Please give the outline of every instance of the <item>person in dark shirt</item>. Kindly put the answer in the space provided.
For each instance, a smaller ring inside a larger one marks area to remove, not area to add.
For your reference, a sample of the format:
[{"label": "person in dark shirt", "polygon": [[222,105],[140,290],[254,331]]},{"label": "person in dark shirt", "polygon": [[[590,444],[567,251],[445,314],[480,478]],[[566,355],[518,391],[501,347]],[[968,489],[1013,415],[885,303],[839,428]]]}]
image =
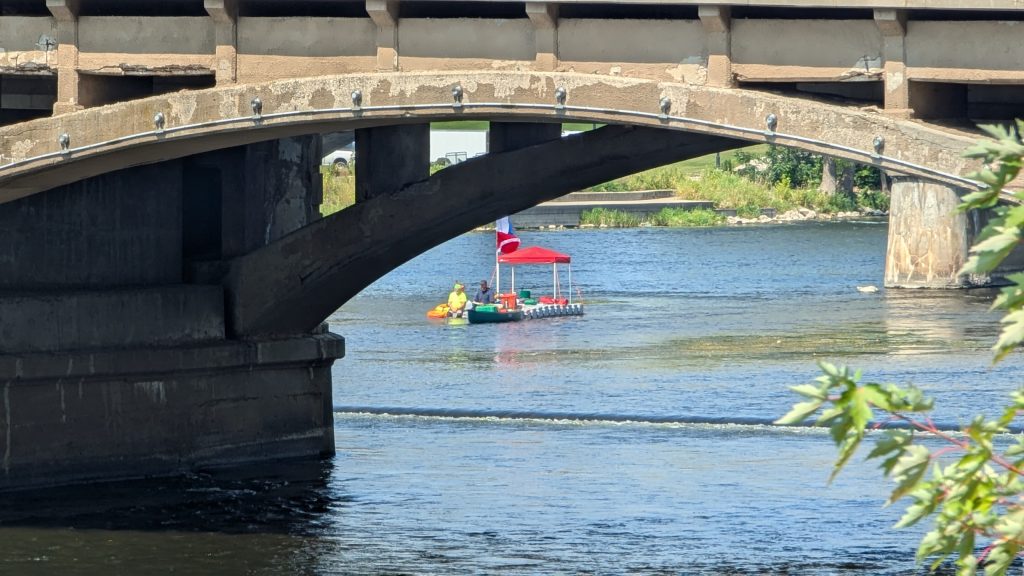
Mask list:
[{"label": "person in dark shirt", "polygon": [[483,304],[493,304],[495,301],[492,290],[490,289],[486,280],[480,280],[480,286],[473,298],[473,302],[478,305]]}]

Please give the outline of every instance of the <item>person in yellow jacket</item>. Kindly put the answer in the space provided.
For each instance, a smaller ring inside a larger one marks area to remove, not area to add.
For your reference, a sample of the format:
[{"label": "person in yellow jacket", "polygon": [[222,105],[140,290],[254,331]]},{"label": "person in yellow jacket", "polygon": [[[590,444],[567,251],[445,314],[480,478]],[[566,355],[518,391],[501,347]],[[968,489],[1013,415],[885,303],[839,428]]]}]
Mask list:
[{"label": "person in yellow jacket", "polygon": [[459,317],[463,314],[467,301],[467,297],[464,291],[464,286],[460,283],[456,282],[452,291],[448,297],[448,304],[449,310],[448,315],[454,317]]}]

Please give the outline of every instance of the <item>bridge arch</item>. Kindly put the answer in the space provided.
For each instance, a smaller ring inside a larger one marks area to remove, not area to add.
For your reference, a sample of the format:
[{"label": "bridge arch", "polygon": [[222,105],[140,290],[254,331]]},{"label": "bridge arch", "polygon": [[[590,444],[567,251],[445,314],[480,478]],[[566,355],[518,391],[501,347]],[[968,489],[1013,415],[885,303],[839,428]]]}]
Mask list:
[{"label": "bridge arch", "polygon": [[[30,251],[9,250],[18,269],[53,268],[53,279],[37,294],[8,296],[2,303],[20,326],[45,326],[54,337],[17,338],[0,358],[0,369],[12,383],[12,401],[37,430],[55,431],[43,450],[16,450],[11,474],[0,478],[0,487],[33,481],[36,473],[51,478],[102,475],[103,469],[82,467],[78,454],[112,454],[102,465],[122,467],[126,454],[162,471],[172,462],[310,454],[333,451],[329,363],[345,354],[342,338],[314,330],[331,311],[388,271],[430,247],[497,216],[517,211],[577,186],[613,178],[627,168],[640,169],[754,142],[771,142],[864,162],[931,183],[955,200],[954,189],[970,185],[961,176],[970,167],[959,152],[974,139],[866,111],[753,92],[592,75],[455,71],[417,74],[387,73],[300,79],[159,96],[0,128],[0,201],[10,223],[20,217],[34,225],[15,245],[35,247],[49,231],[25,205],[48,202],[50,195],[28,196],[60,187],[59,200],[86,196],[71,183],[145,164],[117,186],[116,200],[143,197],[136,193],[186,162],[166,161],[295,135],[463,118],[489,119],[500,123],[590,121],[609,125],[574,137],[529,143],[452,167],[423,180],[410,179],[327,218],[315,220],[264,245],[215,260],[202,278],[183,273],[181,208],[156,202],[122,211],[161,215],[172,232],[152,242],[175,256],[160,263],[162,251],[124,251],[150,223],[142,219],[129,228],[116,221],[110,253],[153,268],[143,282],[127,275],[84,286],[68,282],[68,272]],[[132,414],[146,414],[146,443],[126,445],[120,435],[81,433],[87,426],[65,427],[53,396],[69,376],[86,382],[93,423],[109,416],[101,397],[137,398]],[[53,202],[62,223],[87,221],[74,202]],[[181,182],[176,189],[151,186],[146,199],[182,198]],[[162,315],[134,319],[132,311],[156,301]],[[80,241],[89,269],[101,250]],[[64,248],[81,239],[69,235],[50,252],[73,254]],[[931,247],[907,246],[907,259],[915,261]],[[243,420],[221,423],[232,401]],[[456,207],[438,201],[460,189]],[[121,212],[105,214],[103,204],[94,211],[115,221]],[[138,396],[159,384],[159,395]],[[777,120],[773,131],[765,123],[770,114]],[[556,181],[553,187],[535,186],[546,179]],[[461,104],[451,90],[462,87]],[[259,98],[259,115],[251,106]]]},{"label": "bridge arch", "polygon": [[0,128],[0,203],[126,167],[159,162],[204,152],[288,136],[398,124],[467,119],[543,122],[590,122],[642,126],[793,147],[876,166],[887,171],[959,187],[973,186],[963,175],[973,167],[960,153],[975,139],[971,136],[885,116],[876,112],[753,91],[597,75],[567,73],[450,71],[441,73],[375,73],[303,78],[177,93],[100,107]]}]

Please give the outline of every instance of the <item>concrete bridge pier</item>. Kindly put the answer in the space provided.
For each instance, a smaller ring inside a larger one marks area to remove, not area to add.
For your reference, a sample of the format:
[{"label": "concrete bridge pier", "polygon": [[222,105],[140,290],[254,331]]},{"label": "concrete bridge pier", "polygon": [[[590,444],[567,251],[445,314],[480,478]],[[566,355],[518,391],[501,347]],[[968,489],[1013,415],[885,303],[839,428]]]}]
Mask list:
[{"label": "concrete bridge pier", "polygon": [[984,224],[983,215],[956,211],[963,190],[941,184],[904,177],[895,177],[892,183],[889,227],[884,282],[887,288],[959,288],[986,285],[990,278],[969,277],[958,273],[968,257],[968,251]]},{"label": "concrete bridge pier", "polygon": [[171,474],[195,468],[289,457],[314,457],[334,451],[330,365],[344,354],[344,340],[321,330],[263,338],[235,339],[226,318],[226,293],[216,273],[228,259],[268,243],[318,218],[319,181],[306,174],[317,169],[318,144],[315,136],[273,141],[113,172],[0,205],[0,490],[75,482]]}]

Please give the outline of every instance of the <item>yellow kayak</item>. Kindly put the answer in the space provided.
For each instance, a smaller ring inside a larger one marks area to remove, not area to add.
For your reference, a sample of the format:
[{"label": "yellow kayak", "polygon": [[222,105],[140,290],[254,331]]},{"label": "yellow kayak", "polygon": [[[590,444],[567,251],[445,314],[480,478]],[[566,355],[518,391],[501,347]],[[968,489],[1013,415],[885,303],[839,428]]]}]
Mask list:
[{"label": "yellow kayak", "polygon": [[448,316],[449,306],[446,304],[440,304],[427,312],[426,314],[428,318],[444,318]]}]

